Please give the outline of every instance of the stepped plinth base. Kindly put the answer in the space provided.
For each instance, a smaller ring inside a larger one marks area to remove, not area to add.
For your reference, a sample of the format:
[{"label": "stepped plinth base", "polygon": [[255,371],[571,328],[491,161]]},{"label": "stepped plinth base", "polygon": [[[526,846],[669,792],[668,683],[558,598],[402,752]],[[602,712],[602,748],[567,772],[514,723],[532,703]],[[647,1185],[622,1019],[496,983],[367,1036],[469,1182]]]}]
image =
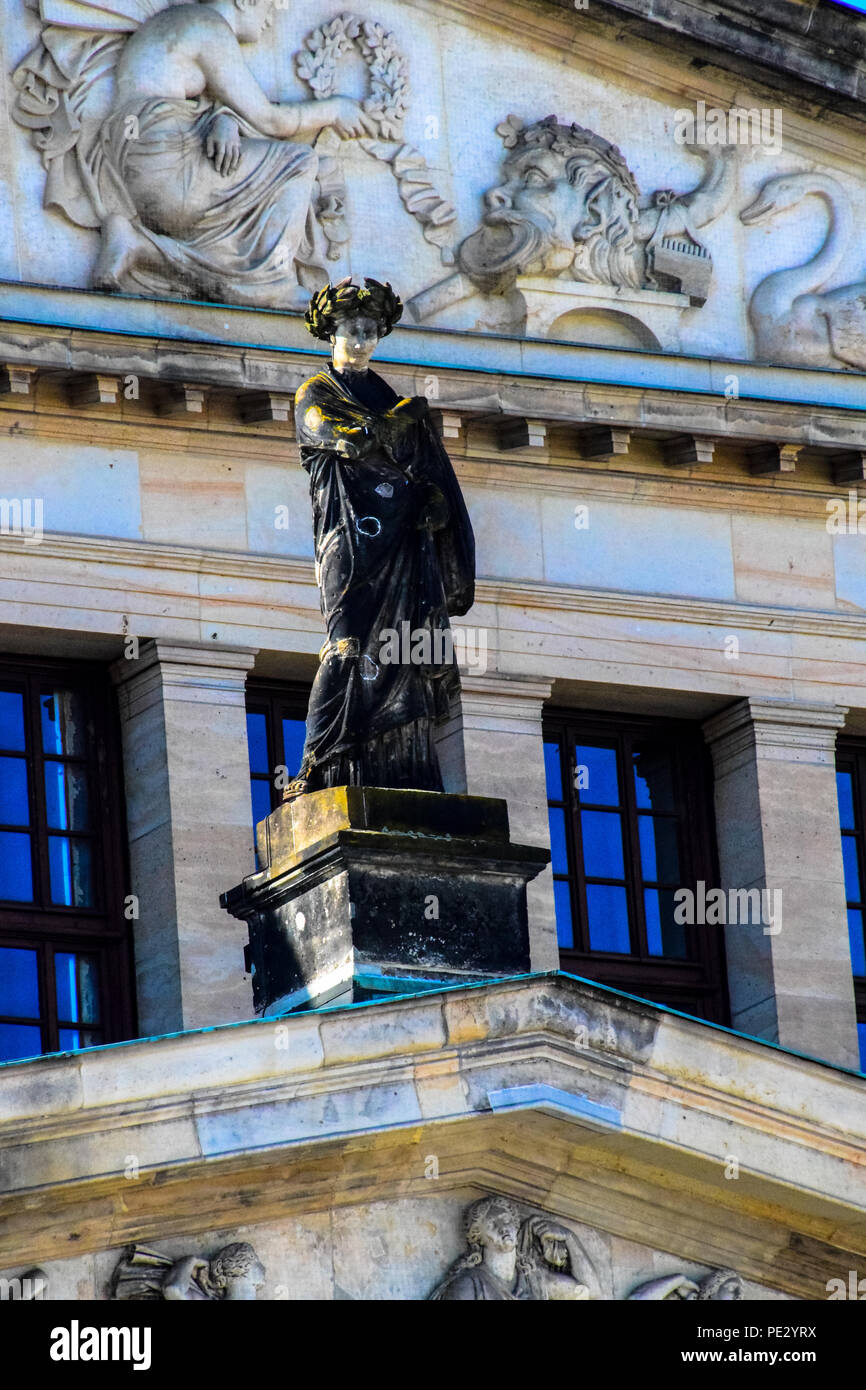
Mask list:
[{"label": "stepped plinth base", "polygon": [[256,828],[260,862],[266,866],[220,897],[222,906],[249,925],[248,957],[256,1012],[271,1016],[332,1001],[357,1001],[383,994],[501,978],[530,970],[526,886],[550,860],[546,850],[510,842],[506,802],[496,799],[425,792],[344,786],[304,795],[278,808]]}]

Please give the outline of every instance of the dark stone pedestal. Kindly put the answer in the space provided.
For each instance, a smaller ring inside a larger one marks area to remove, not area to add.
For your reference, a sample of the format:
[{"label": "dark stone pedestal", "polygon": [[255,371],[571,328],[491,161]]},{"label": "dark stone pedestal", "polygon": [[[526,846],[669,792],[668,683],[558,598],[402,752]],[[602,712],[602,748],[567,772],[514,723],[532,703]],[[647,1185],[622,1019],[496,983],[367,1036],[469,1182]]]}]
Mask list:
[{"label": "dark stone pedestal", "polygon": [[449,983],[468,983],[526,972],[530,967],[525,886],[550,860],[547,850],[510,843],[506,803],[498,799],[376,788],[342,787],[307,794],[277,809],[257,827],[259,858],[267,866],[221,897],[222,906],[249,925],[248,961],[252,974],[255,1011],[272,1016],[338,998],[355,1000]]}]

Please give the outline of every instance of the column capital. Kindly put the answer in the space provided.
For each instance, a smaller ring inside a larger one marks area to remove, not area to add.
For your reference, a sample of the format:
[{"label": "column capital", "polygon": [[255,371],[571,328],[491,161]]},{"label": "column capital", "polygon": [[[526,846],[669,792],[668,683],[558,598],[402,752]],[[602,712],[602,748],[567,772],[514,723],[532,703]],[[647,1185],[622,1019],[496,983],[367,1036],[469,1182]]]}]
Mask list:
[{"label": "column capital", "polygon": [[535,732],[540,723],[544,703],[551,697],[552,681],[520,675],[508,675],[493,672],[482,675],[461,674],[461,701],[464,729],[478,727],[487,730],[496,729],[513,732]]},{"label": "column capital", "polygon": [[779,700],[770,698],[746,697],[706,720],[703,725],[704,736],[711,749],[716,772],[730,771],[744,759],[829,763],[834,758],[837,733],[844,726],[847,707],[833,704]]},{"label": "column capital", "polygon": [[141,644],[137,657],[122,658],[114,662],[110,669],[111,678],[119,688],[122,715],[128,715],[133,705],[141,709],[157,699],[193,700],[205,704],[243,703],[245,696],[246,677],[254,664],[257,648],[200,642],[183,643],[161,639],[148,639]]}]

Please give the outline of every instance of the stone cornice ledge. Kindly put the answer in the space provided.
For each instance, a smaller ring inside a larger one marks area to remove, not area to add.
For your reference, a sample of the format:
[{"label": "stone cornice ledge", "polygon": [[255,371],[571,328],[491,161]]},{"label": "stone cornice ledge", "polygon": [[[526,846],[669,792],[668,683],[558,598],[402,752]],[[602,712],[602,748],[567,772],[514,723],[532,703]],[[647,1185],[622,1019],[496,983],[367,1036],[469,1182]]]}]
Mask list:
[{"label": "stone cornice ledge", "polygon": [[[0,1267],[116,1245],[128,1240],[267,1219],[291,1206],[380,1199],[409,1192],[430,1193],[419,1154],[441,1154],[443,1187],[487,1186],[685,1255],[712,1263],[735,1263],[745,1275],[808,1298],[856,1251],[866,1251],[866,1079],[561,974],[552,973],[272,1021],[256,1021],[0,1067],[0,1242]],[[727,1154],[740,1163],[737,1182],[724,1179]],[[135,1182],[125,1178],[131,1154],[141,1168]],[[386,1162],[389,1144],[403,1159]]]},{"label": "stone cornice ledge", "polygon": [[[858,641],[866,640],[866,613],[797,608],[739,601],[621,591],[535,581],[480,577],[476,589],[477,603],[595,614],[633,620],[719,626]],[[47,533],[36,548],[27,546],[20,537],[0,535],[0,574],[3,554],[29,553],[43,560],[79,563],[87,567],[89,584],[97,591],[108,586],[98,575],[97,566],[173,571],[297,586],[310,589],[310,612],[318,622],[319,609],[313,559],[81,535]]]},{"label": "stone cornice ledge", "polygon": [[[643,403],[636,417],[625,411],[622,420],[674,434],[702,418],[702,433],[710,427],[707,412],[723,433],[746,438],[753,427],[759,438],[768,432],[759,419],[767,407],[784,410],[785,439],[803,444],[860,447],[864,401],[864,374],[846,371],[788,367],[741,359],[589,345],[402,324],[397,326],[377,356],[378,368],[401,389],[421,392],[430,373],[443,375],[440,408],[501,416],[529,414],[566,422],[578,415],[593,420],[599,412],[581,397],[590,388],[641,393]],[[120,377],[132,374],[155,383],[185,382],[237,392],[271,390],[291,393],[321,364],[323,353],[312,348],[300,314],[111,295],[56,286],[24,284],[0,278],[0,362],[57,374],[103,373]],[[725,393],[732,373],[738,378],[738,395],[734,412]],[[670,394],[685,401],[681,415],[670,413]]]},{"label": "stone cornice ledge", "polygon": [[[710,0],[596,0],[603,15],[627,23],[629,32],[708,60],[715,65],[760,78],[772,86],[784,86],[828,106],[866,120],[866,17],[849,9],[842,11],[825,0]],[[570,8],[574,0],[552,0],[558,9]]]}]

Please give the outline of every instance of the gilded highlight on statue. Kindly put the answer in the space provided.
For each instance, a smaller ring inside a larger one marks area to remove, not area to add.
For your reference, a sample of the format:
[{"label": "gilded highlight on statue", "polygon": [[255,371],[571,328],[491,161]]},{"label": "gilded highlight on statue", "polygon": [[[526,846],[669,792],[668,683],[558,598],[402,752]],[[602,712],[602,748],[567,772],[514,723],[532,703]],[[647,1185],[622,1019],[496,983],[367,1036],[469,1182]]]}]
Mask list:
[{"label": "gilded highlight on statue", "polygon": [[[460,683],[449,635],[449,616],[465,614],[474,600],[474,536],[460,489],[423,397],[401,398],[368,365],[374,349],[402,315],[402,303],[389,285],[367,278],[360,286],[347,279],[314,295],[305,317],[310,332],[332,345],[332,360],[297,392],[295,416],[302,465],[310,474],[317,576],[327,636],[309,701],[306,741],[299,776],[286,788],[284,799],[335,785],[362,785],[443,791],[433,737],[434,721],[446,715]],[[412,633],[411,651],[396,652],[388,640],[392,633]]]}]

